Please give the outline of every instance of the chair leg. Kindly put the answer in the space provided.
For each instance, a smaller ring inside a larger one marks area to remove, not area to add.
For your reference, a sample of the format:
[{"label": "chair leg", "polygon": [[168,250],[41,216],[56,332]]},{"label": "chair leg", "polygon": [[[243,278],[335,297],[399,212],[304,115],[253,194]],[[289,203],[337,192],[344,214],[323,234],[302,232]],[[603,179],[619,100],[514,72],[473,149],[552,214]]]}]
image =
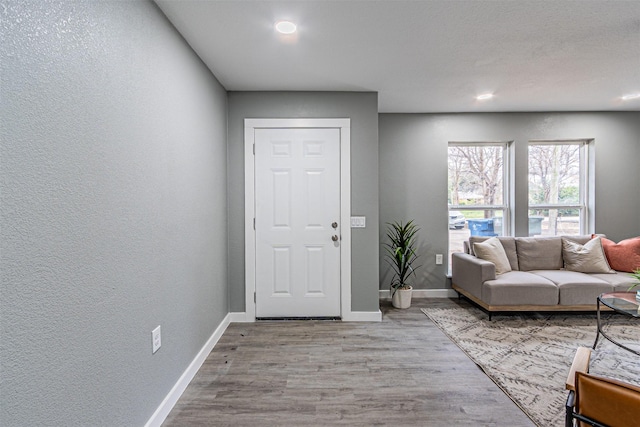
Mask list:
[{"label": "chair leg", "polygon": [[565,410],[566,408],[565,423],[565,427],[573,427],[574,425],[573,421],[574,419],[573,414],[575,397],[575,393],[572,389],[568,395]]}]

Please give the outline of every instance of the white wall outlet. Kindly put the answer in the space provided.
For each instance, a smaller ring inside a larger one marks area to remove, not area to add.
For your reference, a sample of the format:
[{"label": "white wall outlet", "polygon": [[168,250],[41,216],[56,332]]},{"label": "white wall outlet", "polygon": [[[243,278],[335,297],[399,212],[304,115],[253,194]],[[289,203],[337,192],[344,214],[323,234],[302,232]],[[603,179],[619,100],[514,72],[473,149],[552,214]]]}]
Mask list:
[{"label": "white wall outlet", "polygon": [[436,254],[436,265],[442,265],[443,263],[443,254]]},{"label": "white wall outlet", "polygon": [[152,331],[152,353],[155,354],[161,346],[161,328],[162,327],[158,326]]},{"label": "white wall outlet", "polygon": [[362,216],[352,216],[351,219],[351,228],[366,228],[366,217]]}]

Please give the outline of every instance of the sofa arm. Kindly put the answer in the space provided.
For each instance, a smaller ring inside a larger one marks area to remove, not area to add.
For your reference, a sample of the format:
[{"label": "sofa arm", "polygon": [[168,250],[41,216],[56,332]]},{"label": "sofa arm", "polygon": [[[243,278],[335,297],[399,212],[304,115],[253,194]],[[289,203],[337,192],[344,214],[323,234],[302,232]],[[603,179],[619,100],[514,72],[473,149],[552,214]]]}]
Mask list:
[{"label": "sofa arm", "polygon": [[486,281],[496,279],[495,270],[495,265],[491,262],[480,259],[472,255],[464,253],[452,253],[452,283],[470,293],[478,298],[482,298],[482,284]]}]

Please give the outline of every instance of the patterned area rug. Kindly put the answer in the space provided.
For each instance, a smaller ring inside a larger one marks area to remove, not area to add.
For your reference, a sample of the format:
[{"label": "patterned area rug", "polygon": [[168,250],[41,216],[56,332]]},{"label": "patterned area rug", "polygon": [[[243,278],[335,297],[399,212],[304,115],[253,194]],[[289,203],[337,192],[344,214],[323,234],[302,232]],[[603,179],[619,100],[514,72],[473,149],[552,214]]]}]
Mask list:
[{"label": "patterned area rug", "polygon": [[[455,343],[540,427],[564,426],[564,408],[566,400],[565,381],[576,350],[578,346],[592,347],[596,333],[596,314],[536,314],[493,315],[490,322],[486,313],[474,307],[462,306],[454,308],[427,308],[421,310]],[[640,384],[640,357],[613,344],[601,336],[596,350],[591,354],[590,373],[619,379],[635,384]],[[637,348],[640,341],[640,320],[616,314],[603,314],[603,322],[611,335],[633,348]]]}]

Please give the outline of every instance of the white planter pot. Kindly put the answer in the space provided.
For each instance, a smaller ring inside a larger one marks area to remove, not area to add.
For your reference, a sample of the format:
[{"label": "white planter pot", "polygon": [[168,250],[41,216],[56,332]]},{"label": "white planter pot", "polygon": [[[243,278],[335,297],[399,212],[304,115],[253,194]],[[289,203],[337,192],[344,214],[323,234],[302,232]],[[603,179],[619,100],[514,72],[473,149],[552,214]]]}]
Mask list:
[{"label": "white planter pot", "polygon": [[393,295],[392,299],[392,303],[393,307],[401,309],[405,309],[409,308],[411,304],[412,293],[412,289],[410,286],[409,289],[398,289]]}]

